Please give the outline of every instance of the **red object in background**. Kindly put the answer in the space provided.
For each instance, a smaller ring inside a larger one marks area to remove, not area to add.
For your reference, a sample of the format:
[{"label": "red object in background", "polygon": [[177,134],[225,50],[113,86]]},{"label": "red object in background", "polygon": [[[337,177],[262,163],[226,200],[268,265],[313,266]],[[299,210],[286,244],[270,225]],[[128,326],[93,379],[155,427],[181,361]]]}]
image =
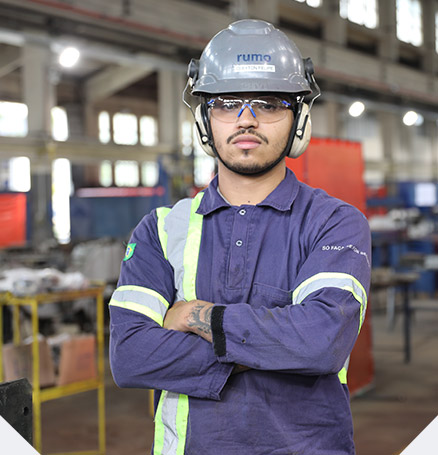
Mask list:
[{"label": "red object in background", "polygon": [[0,194],[0,248],[11,246],[21,246],[25,244],[26,240],[26,194],[21,193],[8,194]]},{"label": "red object in background", "polygon": [[[329,194],[345,201],[358,208],[362,213],[366,214],[366,188],[363,177],[364,167],[361,145],[360,143],[335,139],[328,139],[312,138],[306,152],[300,157],[296,159],[286,158],[286,165],[294,172],[298,179],[312,187],[323,189]],[[371,387],[374,377],[374,363],[372,353],[372,346],[370,305],[368,305],[367,315],[351,355],[348,371],[348,386],[352,395]]]}]

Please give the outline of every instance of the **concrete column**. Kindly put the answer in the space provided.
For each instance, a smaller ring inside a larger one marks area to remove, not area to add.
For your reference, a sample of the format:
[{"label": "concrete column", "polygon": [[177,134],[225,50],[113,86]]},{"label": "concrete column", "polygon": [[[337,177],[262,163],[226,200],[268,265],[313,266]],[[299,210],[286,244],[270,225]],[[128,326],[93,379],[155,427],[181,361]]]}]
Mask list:
[{"label": "concrete column", "polygon": [[429,1],[425,1],[422,3],[423,13],[422,17],[423,25],[423,32],[425,52],[422,59],[422,64],[423,70],[430,74],[433,78],[438,68],[438,59],[435,48],[436,32],[435,15],[437,11],[436,7],[436,3]]},{"label": "concrete column", "polygon": [[324,40],[333,43],[343,46],[346,44],[347,38],[346,30],[347,26],[347,21],[340,16],[339,11],[339,0],[324,0],[322,7],[324,11],[326,20],[325,21],[323,31],[323,36]]},{"label": "concrete column", "polygon": [[325,103],[326,118],[327,126],[327,132],[329,137],[336,138],[342,137],[342,125],[340,121],[340,114],[339,112],[340,108],[339,104],[331,100],[330,100]]},{"label": "concrete column", "polygon": [[396,0],[379,0],[378,4],[379,18],[379,26],[382,32],[379,44],[379,56],[385,60],[394,62],[398,61],[399,55],[399,42],[397,38],[396,7]]},{"label": "concrete column", "polygon": [[52,54],[50,49],[47,44],[28,42],[23,48],[23,99],[28,108],[28,135],[31,136],[46,139],[51,137],[51,110],[56,104],[56,73],[52,65]]},{"label": "concrete column", "polygon": [[425,119],[425,127],[427,134],[428,139],[429,139],[431,147],[431,158],[432,176],[433,180],[438,181],[438,125],[436,121],[429,119]]},{"label": "concrete column", "polygon": [[249,12],[251,17],[267,21],[273,24],[278,24],[279,21],[278,0],[271,0],[267,1],[265,0],[253,0],[250,6]]},{"label": "concrete column", "polygon": [[180,147],[181,123],[184,116],[183,110],[185,107],[182,101],[182,96],[185,84],[185,77],[183,73],[167,70],[160,70],[158,78],[158,94],[159,98],[158,103],[159,108],[158,125],[159,143],[170,144],[177,153]]},{"label": "concrete column", "polygon": [[246,19],[249,17],[249,13],[248,0],[232,0],[230,4],[229,9],[230,14],[234,20]]},{"label": "concrete column", "polygon": [[29,194],[31,211],[31,240],[34,245],[39,245],[46,240],[53,239],[51,202],[52,198],[51,164],[53,152],[50,145],[51,135],[51,109],[55,104],[56,97],[54,75],[52,64],[52,55],[49,46],[42,42],[27,42],[23,48],[23,61],[22,78],[23,100],[28,108],[28,136],[42,140],[41,147],[37,152],[38,159],[31,161],[31,189]]},{"label": "concrete column", "polygon": [[378,118],[381,127],[380,130],[382,145],[384,159],[387,164],[386,168],[387,170],[385,177],[385,181],[391,192],[391,185],[398,180],[398,174],[397,169],[402,160],[400,160],[402,151],[400,129],[401,131],[400,119],[396,114],[388,112],[378,112]]}]

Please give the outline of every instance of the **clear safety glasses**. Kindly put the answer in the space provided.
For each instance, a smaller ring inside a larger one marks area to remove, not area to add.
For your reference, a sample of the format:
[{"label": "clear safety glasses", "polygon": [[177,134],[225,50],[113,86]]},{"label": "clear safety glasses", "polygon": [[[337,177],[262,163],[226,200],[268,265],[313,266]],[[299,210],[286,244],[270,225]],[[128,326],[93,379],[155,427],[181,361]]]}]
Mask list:
[{"label": "clear safety glasses", "polygon": [[285,118],[288,109],[292,109],[292,104],[284,99],[271,95],[261,96],[250,99],[244,99],[230,95],[223,95],[210,99],[207,103],[209,109],[210,109],[212,117],[222,122],[233,123],[241,116],[245,108],[249,109],[253,117],[264,123],[271,123],[279,121]]}]

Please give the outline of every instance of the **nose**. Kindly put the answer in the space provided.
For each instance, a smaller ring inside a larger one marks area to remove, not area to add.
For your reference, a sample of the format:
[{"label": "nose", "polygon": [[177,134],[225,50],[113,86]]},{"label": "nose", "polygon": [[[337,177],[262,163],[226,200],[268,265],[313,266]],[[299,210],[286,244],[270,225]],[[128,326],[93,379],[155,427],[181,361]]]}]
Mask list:
[{"label": "nose", "polygon": [[244,104],[241,109],[239,113],[236,121],[236,125],[240,128],[256,127],[259,123],[257,118],[254,112],[252,107],[248,104]]}]

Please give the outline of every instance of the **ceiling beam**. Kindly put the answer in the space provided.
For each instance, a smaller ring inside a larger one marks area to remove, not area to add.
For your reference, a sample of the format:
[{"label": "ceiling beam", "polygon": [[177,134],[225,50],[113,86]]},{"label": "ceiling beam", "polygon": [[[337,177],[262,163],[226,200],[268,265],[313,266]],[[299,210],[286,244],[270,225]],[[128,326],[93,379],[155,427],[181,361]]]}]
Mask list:
[{"label": "ceiling beam", "polygon": [[119,91],[129,86],[152,73],[156,69],[152,67],[149,69],[142,67],[112,67],[99,73],[90,79],[85,84],[85,89],[86,101],[90,103],[94,103],[110,97]]}]

